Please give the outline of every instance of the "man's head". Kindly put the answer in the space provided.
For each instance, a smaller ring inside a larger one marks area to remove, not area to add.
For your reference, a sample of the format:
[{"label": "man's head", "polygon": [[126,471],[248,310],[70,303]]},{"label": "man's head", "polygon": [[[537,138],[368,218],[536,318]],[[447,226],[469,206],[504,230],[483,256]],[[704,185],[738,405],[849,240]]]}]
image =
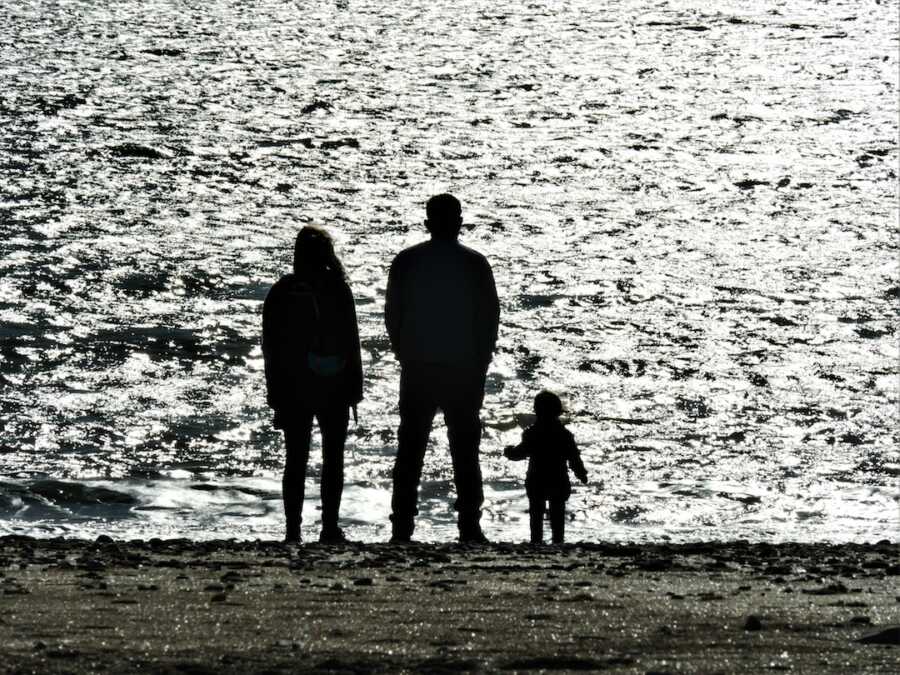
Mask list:
[{"label": "man's head", "polygon": [[430,197],[426,205],[426,212],[427,218],[425,225],[434,238],[455,239],[458,235],[462,226],[461,203],[452,195],[445,193]]},{"label": "man's head", "polygon": [[549,420],[554,419],[560,416],[563,409],[561,399],[556,395],[551,392],[544,390],[537,394],[534,401],[534,408],[537,418],[543,420]]}]

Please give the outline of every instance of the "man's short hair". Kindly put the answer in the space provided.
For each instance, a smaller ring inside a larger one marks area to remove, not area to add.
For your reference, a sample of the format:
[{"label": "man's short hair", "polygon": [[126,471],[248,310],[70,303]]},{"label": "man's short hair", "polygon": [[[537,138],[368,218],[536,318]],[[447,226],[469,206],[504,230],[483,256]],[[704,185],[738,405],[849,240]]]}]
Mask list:
[{"label": "man's short hair", "polygon": [[428,220],[435,223],[456,222],[461,216],[461,205],[458,199],[449,193],[444,193],[431,197],[426,204],[426,213]]}]

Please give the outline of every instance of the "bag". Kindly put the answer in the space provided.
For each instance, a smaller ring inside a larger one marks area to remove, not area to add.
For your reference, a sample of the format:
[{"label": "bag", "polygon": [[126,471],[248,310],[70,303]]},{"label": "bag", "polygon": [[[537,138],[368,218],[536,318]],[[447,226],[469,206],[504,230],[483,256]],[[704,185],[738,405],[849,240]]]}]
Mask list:
[{"label": "bag", "polygon": [[[332,304],[325,311],[320,305],[320,296],[313,291],[312,297],[315,320],[314,327],[307,356],[307,365],[314,375],[325,378],[333,378],[343,372],[347,363],[346,359],[340,355],[342,340],[341,341],[339,314],[335,311],[336,307]],[[336,299],[328,298],[333,303]]]},{"label": "bag", "polygon": [[333,377],[341,373],[344,369],[346,365],[346,359],[336,355],[323,355],[312,351],[307,352],[307,363],[311,371],[316,375],[320,377]]}]

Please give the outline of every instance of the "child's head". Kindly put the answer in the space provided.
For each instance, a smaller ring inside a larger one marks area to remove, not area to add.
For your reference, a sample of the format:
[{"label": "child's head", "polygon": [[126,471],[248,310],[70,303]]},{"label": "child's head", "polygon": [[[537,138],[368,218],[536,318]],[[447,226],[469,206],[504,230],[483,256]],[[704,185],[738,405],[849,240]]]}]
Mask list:
[{"label": "child's head", "polygon": [[562,412],[562,403],[559,397],[551,392],[544,390],[537,394],[534,401],[534,410],[539,420],[548,420],[557,418]]}]

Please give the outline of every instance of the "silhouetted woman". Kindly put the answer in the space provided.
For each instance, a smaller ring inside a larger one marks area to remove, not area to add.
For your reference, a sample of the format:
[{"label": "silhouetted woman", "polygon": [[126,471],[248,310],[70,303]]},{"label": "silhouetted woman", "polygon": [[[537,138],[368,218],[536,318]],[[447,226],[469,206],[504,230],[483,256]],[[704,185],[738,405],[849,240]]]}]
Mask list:
[{"label": "silhouetted woman", "polygon": [[293,272],[284,276],[268,292],[263,309],[263,346],[268,404],[274,411],[274,426],[284,431],[286,458],[283,480],[283,498],[286,523],[286,541],[299,542],[308,458],[313,418],[317,420],[321,431],[323,456],[321,475],[322,527],[319,542],[336,543],[345,541],[338,519],[343,485],[343,456],[350,411],[362,398],[362,374],[359,339],[354,299],[330,237],[323,229],[307,226],[300,231],[295,242]]}]

